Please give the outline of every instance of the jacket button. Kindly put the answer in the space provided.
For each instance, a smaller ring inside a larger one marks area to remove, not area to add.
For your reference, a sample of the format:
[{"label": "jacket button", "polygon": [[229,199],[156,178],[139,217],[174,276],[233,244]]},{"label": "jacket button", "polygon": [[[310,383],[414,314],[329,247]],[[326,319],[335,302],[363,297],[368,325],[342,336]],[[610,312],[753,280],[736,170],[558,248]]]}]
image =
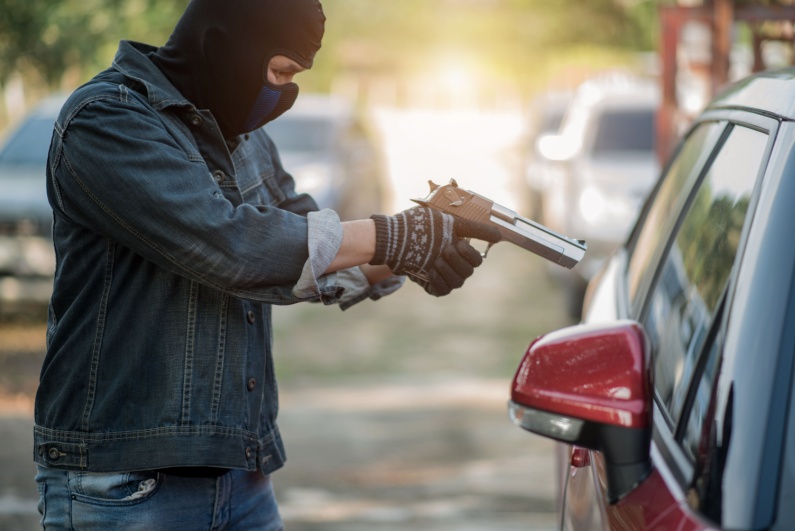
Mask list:
[{"label": "jacket button", "polygon": [[250,324],[254,324],[255,320],[255,313],[251,310],[250,309],[247,313],[247,319]]},{"label": "jacket button", "polygon": [[252,453],[251,449],[247,447],[245,451],[246,459],[251,459]]},{"label": "jacket button", "polygon": [[57,448],[53,447],[51,447],[48,451],[48,456],[51,460],[55,461],[59,459],[61,455],[61,453]]},{"label": "jacket button", "polygon": [[192,114],[190,118],[190,124],[195,127],[197,127],[201,126],[203,122],[203,118],[200,115],[196,114]]},{"label": "jacket button", "polygon": [[217,171],[213,172],[213,177],[216,182],[220,184],[224,182],[225,176],[222,170],[215,170]]},{"label": "jacket button", "polygon": [[247,387],[248,391],[254,391],[254,390],[256,387],[256,379],[252,377],[252,378],[249,379],[247,383]]}]

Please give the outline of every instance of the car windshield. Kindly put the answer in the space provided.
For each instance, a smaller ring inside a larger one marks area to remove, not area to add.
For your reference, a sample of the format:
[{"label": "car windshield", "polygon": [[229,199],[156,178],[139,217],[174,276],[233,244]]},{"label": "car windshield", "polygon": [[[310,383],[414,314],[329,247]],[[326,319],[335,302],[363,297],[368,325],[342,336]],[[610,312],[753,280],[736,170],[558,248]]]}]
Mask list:
[{"label": "car windshield", "polygon": [[40,166],[45,168],[50,143],[53,131],[54,120],[52,118],[36,117],[25,122],[10,138],[0,153],[0,165]]},{"label": "car windshield", "polygon": [[592,151],[594,155],[628,151],[642,151],[649,152],[653,150],[654,144],[654,113],[652,109],[610,109],[599,115],[595,129]]},{"label": "car windshield", "polygon": [[267,124],[265,129],[271,137],[279,150],[283,152],[312,152],[328,150],[333,142],[333,124],[330,120],[314,117],[283,117]]}]

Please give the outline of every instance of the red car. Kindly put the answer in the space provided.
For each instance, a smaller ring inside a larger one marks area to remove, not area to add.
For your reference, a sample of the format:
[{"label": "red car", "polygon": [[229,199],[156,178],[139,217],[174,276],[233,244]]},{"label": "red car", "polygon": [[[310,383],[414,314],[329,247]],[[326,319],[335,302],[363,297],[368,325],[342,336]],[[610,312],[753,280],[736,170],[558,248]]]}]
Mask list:
[{"label": "red car", "polygon": [[512,383],[510,414],[515,423],[534,433],[560,441],[561,529],[683,530],[720,529],[743,530],[795,530],[795,416],[793,365],[795,358],[795,68],[757,75],[742,81],[715,99],[685,135],[644,207],[630,237],[589,284],[581,324],[542,336],[530,345]]}]

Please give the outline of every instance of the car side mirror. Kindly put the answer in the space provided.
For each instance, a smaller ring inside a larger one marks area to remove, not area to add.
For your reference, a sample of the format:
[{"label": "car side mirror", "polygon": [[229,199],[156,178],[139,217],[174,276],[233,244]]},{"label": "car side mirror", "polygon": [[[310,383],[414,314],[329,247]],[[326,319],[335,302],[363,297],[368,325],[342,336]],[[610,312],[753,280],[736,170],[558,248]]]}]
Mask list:
[{"label": "car side mirror", "polygon": [[604,324],[572,326],[540,337],[530,345],[514,377],[509,408],[513,422],[531,432],[566,443],[602,452],[605,460],[609,503],[614,503],[631,491],[645,478],[650,470],[650,446],[652,427],[652,389],[647,337],[642,327],[634,321],[621,321]]}]

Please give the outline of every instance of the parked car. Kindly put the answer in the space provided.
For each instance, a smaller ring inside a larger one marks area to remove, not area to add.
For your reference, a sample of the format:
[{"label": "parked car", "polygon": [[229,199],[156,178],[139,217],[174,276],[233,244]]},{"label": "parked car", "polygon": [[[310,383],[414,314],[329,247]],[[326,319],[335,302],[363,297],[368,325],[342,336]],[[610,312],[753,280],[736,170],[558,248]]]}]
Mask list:
[{"label": "parked car", "polygon": [[618,249],[588,286],[581,324],[547,334],[530,344],[512,383],[510,410],[513,422],[534,433],[560,441],[560,519],[562,529],[791,530],[795,524],[795,376],[795,240],[792,236],[795,199],[795,69],[765,73],[743,80],[716,98],[691,127],[664,170],[627,242]]},{"label": "parked car", "polygon": [[10,132],[0,148],[0,307],[13,311],[23,307],[46,304],[50,297],[55,264],[55,260],[51,237],[52,211],[47,199],[45,185],[47,157],[55,120],[65,98],[59,95],[46,99],[27,114],[16,128]]},{"label": "parked car", "polygon": [[543,197],[553,182],[559,182],[566,177],[561,174],[561,165],[555,161],[548,159],[539,147],[539,139],[558,134],[567,110],[572,100],[573,94],[567,91],[550,91],[542,94],[534,100],[530,113],[528,127],[525,178],[528,192],[529,216],[540,223],[544,223]]},{"label": "parked car", "polygon": [[284,168],[295,178],[297,191],[308,193],[313,196],[321,208],[330,208],[336,210],[344,220],[365,217],[380,210],[381,205],[382,181],[378,152],[364,122],[358,115],[353,105],[345,99],[325,95],[301,94],[292,109],[264,127],[277,145]]},{"label": "parked car", "polygon": [[538,141],[538,152],[552,163],[547,171],[552,176],[545,189],[542,201],[543,223],[556,232],[587,241],[589,250],[582,262],[563,278],[568,312],[572,318],[578,319],[586,284],[599,269],[604,261],[626,238],[659,174],[659,166],[655,148],[655,117],[660,101],[658,85],[655,81],[624,75],[615,75],[588,80],[579,87],[567,111],[559,134],[543,136]]}]

